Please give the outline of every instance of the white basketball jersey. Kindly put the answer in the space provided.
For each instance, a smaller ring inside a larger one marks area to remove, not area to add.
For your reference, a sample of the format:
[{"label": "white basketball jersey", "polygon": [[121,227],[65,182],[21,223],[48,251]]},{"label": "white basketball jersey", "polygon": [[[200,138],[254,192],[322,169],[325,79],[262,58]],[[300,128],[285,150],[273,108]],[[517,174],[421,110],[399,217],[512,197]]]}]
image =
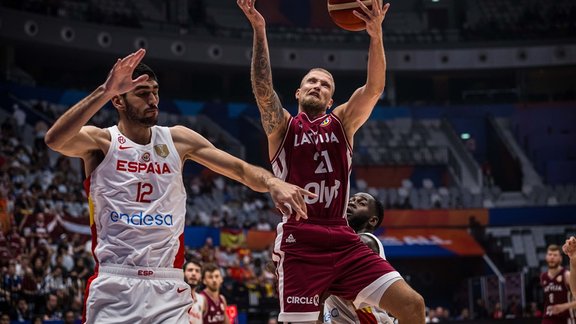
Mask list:
[{"label": "white basketball jersey", "polygon": [[193,303],[188,312],[189,316],[189,324],[202,324],[203,322],[203,310],[206,304],[205,296],[203,294],[194,292]]},{"label": "white basketball jersey", "polygon": [[[323,323],[342,324],[359,324],[370,323],[393,324],[394,322],[385,311],[377,307],[366,305],[360,305],[364,307],[357,309],[351,301],[348,301],[332,295],[327,298],[324,305],[324,310]],[[359,236],[366,236],[373,240],[377,243],[379,250],[379,254],[382,258],[386,259],[383,246],[381,242],[377,237],[370,233],[360,233]]]},{"label": "white basketball jersey", "polygon": [[364,236],[369,238],[375,242],[377,244],[379,252],[378,251],[379,256],[383,258],[383,259],[387,259],[386,258],[383,246],[381,240],[377,238],[374,234],[367,232],[362,232],[364,233],[359,233],[359,236]]},{"label": "white basketball jersey", "polygon": [[144,267],[182,268],[184,258],[183,233],[185,221],[186,195],[182,179],[182,163],[174,145],[169,128],[156,126],[151,128],[151,142],[146,145],[137,144],[119,132],[117,126],[107,128],[111,135],[111,145],[103,160],[86,181],[85,188],[89,196],[93,254],[97,263]]}]

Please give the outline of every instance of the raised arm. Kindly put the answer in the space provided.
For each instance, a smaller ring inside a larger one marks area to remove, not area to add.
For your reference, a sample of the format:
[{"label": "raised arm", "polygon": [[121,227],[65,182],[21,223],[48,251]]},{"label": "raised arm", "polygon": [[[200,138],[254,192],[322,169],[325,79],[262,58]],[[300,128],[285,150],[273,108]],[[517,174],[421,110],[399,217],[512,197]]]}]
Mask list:
[{"label": "raised arm", "polygon": [[336,108],[334,112],[342,121],[349,137],[353,137],[355,133],[364,123],[369,117],[373,109],[384,90],[385,84],[386,62],[383,41],[382,23],[390,5],[386,4],[382,7],[379,1],[372,0],[372,8],[368,9],[362,2],[357,0],[361,10],[355,10],[354,15],[366,22],[366,30],[370,37],[367,68],[367,77],[366,84],[355,91],[352,95],[349,101]]},{"label": "raised arm", "polygon": [[293,209],[296,213],[296,219],[307,218],[306,211],[306,206],[303,196],[317,197],[316,195],[297,186],[287,183],[276,177],[268,171],[262,168],[254,166],[217,148],[206,139],[192,130],[182,126],[176,126],[170,129],[179,154],[185,159],[189,159],[197,162],[205,166],[218,173],[240,182],[255,191],[262,192],[270,192],[272,198],[277,208],[281,210],[283,214],[291,214]]},{"label": "raised arm", "polygon": [[[254,34],[251,67],[251,78],[252,88],[261,116],[262,125],[269,140],[269,147],[274,151],[280,144],[286,131],[288,122],[290,115],[283,107],[276,92],[274,91],[270,61],[269,49],[266,34],[266,26],[265,21],[261,14],[255,8],[255,0],[237,0],[237,4],[242,10],[250,22],[252,26]],[[270,154],[275,154],[271,150]]]},{"label": "raised arm", "polygon": [[101,136],[105,136],[105,131],[98,128],[85,125],[108,101],[116,95],[124,93],[131,90],[148,79],[148,75],[143,75],[132,81],[132,74],[135,68],[145,55],[145,50],[141,49],[121,59],[118,59],[116,63],[111,70],[104,84],[100,86],[85,98],[73,106],[60,117],[56,121],[48,131],[45,136],[45,142],[52,149],[68,156],[79,157],[83,157],[90,152],[101,148],[97,139]]},{"label": "raised arm", "polygon": [[576,236],[571,236],[566,242],[562,248],[564,252],[570,259],[570,271],[568,275],[569,279],[568,281],[572,293],[573,299],[576,299]]}]

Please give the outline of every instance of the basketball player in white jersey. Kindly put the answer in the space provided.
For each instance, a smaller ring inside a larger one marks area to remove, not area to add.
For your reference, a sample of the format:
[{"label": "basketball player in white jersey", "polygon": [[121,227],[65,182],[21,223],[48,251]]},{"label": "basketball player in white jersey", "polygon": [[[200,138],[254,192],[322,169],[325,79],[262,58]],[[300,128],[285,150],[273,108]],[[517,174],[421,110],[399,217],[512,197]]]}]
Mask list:
[{"label": "basketball player in white jersey", "polygon": [[[347,211],[347,218],[350,226],[360,237],[362,241],[381,257],[385,259],[384,249],[380,240],[372,234],[381,224],[383,219],[384,209],[383,205],[370,194],[361,192],[355,194],[349,199]],[[390,324],[394,324],[393,319],[383,310],[376,306],[362,305],[358,308],[350,301],[334,296],[330,296],[324,301],[323,323],[342,324],[366,324],[371,323]]]},{"label": "basketball player in white jersey", "polygon": [[[46,133],[45,142],[50,148],[67,156],[83,158],[86,177],[85,187],[89,199],[93,254],[96,262],[95,273],[88,281],[85,300],[84,323],[188,323],[188,309],[192,303],[190,289],[183,279],[185,206],[186,196],[182,178],[183,163],[187,160],[193,160],[215,171],[240,182],[259,192],[269,192],[277,205],[289,208],[305,218],[306,208],[302,195],[307,194],[305,190],[284,182],[262,168],[255,167],[214,147],[208,140],[192,130],[182,126],[166,127],[156,126],[159,109],[159,83],[153,71],[141,62],[146,50],[141,49],[116,61],[104,83],[62,115]],[[118,112],[118,125],[104,129],[85,125],[109,100]]]},{"label": "basketball player in white jersey", "polygon": [[390,4],[382,4],[375,0],[356,1],[354,15],[364,21],[370,41],[368,53],[366,82],[352,93],[349,100],[332,109],[335,84],[332,74],[323,68],[312,68],[304,76],[294,94],[299,111],[294,117],[284,108],[274,88],[273,83],[265,20],[255,7],[255,0],[237,0],[238,5],[249,21],[254,32],[251,68],[252,89],[260,112],[262,125],[268,140],[269,156],[275,175],[319,195],[315,198],[305,198],[309,218],[302,220],[285,208],[283,220],[277,227],[273,258],[277,266],[280,307],[279,322],[314,323],[323,312],[319,304],[320,296],[326,293],[353,301],[355,306],[366,304],[378,306],[393,313],[401,324],[425,324],[425,310],[423,298],[408,285],[390,263],[373,252],[364,244],[348,225],[345,217],[349,194],[354,135],[368,119],[384,90],[385,85],[386,65],[382,25]]},{"label": "basketball player in white jersey", "polygon": [[188,312],[189,316],[189,324],[202,324],[203,322],[202,318],[204,313],[206,309],[206,303],[205,296],[202,294],[197,292],[196,290],[202,279],[202,268],[200,262],[196,260],[190,260],[185,263],[184,268],[184,279],[189,286],[190,286],[192,301],[193,302]]}]

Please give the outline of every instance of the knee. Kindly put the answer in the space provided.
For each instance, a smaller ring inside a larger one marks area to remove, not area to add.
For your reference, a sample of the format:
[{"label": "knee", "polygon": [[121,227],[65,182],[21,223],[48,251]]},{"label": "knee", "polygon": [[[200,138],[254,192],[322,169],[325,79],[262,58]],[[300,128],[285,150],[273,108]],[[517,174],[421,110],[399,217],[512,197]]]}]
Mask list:
[{"label": "knee", "polygon": [[420,294],[415,291],[414,290],[410,298],[409,307],[411,308],[411,312],[413,312],[419,314],[421,313],[424,317],[425,315],[425,304],[424,299]]},{"label": "knee", "polygon": [[425,303],[423,298],[420,294],[415,291],[411,291],[411,292],[406,298],[405,303],[403,303],[399,311],[398,318],[425,319]]}]

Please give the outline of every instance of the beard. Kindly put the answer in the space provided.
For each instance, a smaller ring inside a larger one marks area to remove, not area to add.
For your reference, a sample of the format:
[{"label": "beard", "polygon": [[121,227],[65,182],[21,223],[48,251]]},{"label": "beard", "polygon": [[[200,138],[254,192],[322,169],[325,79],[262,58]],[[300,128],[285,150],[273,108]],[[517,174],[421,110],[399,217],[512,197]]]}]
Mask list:
[{"label": "beard", "polygon": [[560,267],[561,263],[559,262],[547,262],[549,270],[550,269],[556,269]]},{"label": "beard", "polygon": [[135,122],[147,127],[151,127],[156,125],[158,120],[158,114],[149,117],[141,116],[137,115],[137,111],[131,104],[126,101],[126,116],[129,121]]},{"label": "beard", "polygon": [[367,228],[366,227],[368,218],[367,217],[363,217],[359,215],[357,215],[353,217],[348,217],[348,223],[351,228],[356,232]]},{"label": "beard", "polygon": [[300,105],[305,113],[310,116],[317,116],[325,113],[327,109],[325,104],[323,104],[318,98],[312,97],[315,99],[312,99],[308,97],[305,97],[300,100]]}]

